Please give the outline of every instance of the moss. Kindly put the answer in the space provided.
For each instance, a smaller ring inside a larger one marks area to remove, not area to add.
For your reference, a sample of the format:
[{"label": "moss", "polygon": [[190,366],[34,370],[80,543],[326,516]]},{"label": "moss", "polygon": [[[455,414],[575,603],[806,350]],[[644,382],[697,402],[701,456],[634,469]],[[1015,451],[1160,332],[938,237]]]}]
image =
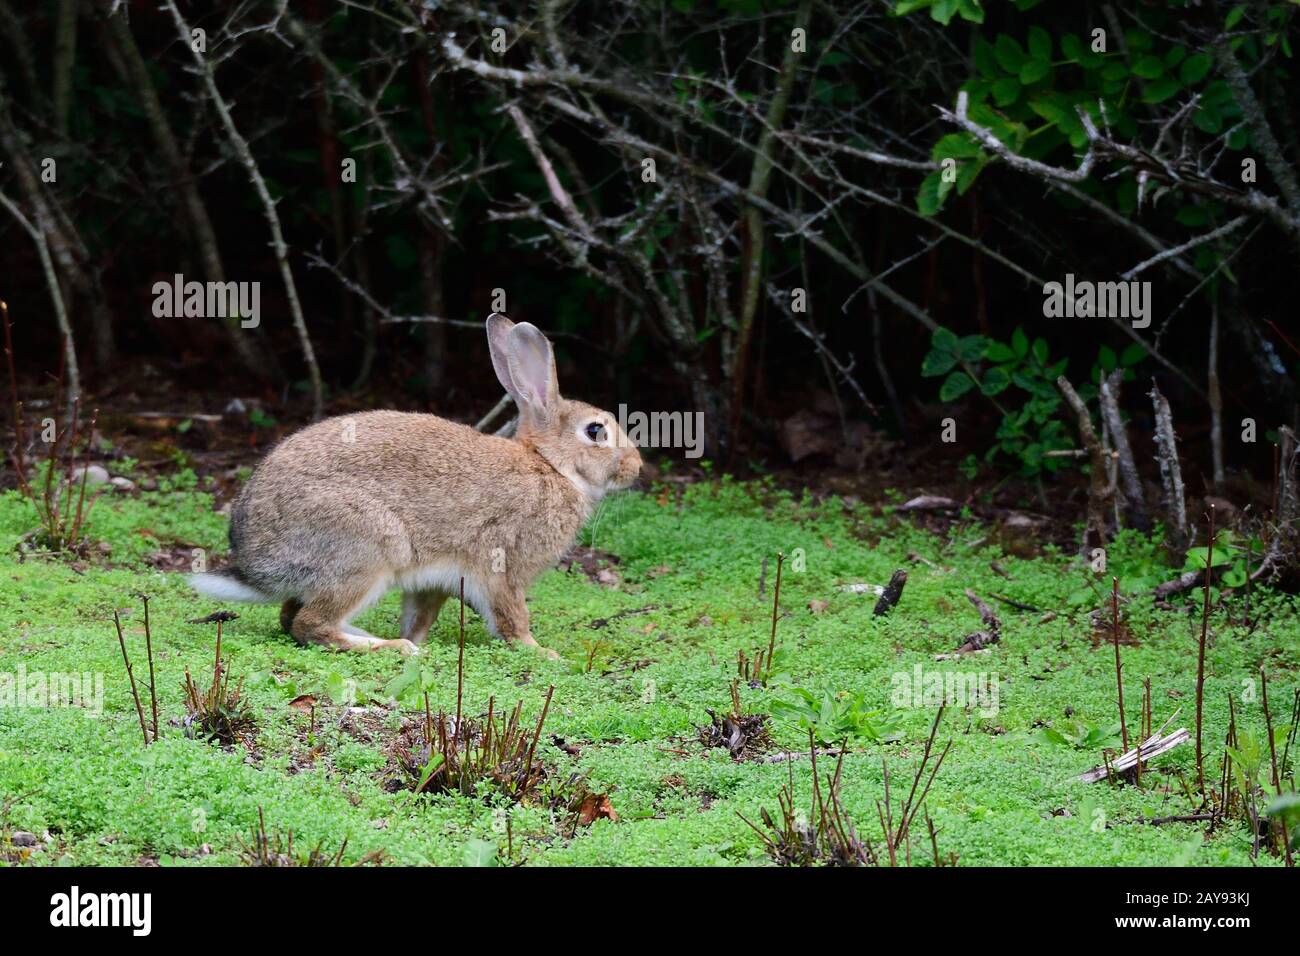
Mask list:
[{"label": "moss", "polygon": [[[818,503],[757,484],[723,481],[613,498],[584,530],[584,543],[620,556],[618,589],[603,588],[576,569],[544,575],[530,595],[535,635],[564,658],[553,663],[503,647],[468,613],[464,699],[469,709],[521,699],[534,719],[549,683],[557,687],[541,749],[549,764],[585,774],[594,792],[609,793],[619,821],[599,820],[567,839],[557,819],[536,807],[509,810],[516,855],[533,864],[766,864],[759,841],[736,813],[755,819],[791,772],[785,763],[734,762],[724,751],[701,749],[692,726],[707,721],[705,707],[728,709],[737,653],[767,646],[773,574],[758,597],[759,564],[779,550],[803,560],[787,562],[782,582],[781,670],[795,686],[865,695],[868,706],[894,711],[903,740],[889,745],[857,741],[844,766],[843,804],[870,835],[887,758],[892,776],[909,777],[934,716],[933,707],[893,708],[894,675],[929,670],[997,674],[998,713],[951,707],[940,738],[956,740],[927,802],[944,850],[965,864],[1134,865],[1247,863],[1245,833],[1222,830],[1204,844],[1193,825],[1148,826],[1143,817],[1191,812],[1172,771],[1194,776],[1192,745],[1162,757],[1143,790],[1076,782],[1098,755],[1045,743],[1036,727],[1073,715],[1094,725],[1115,721],[1113,657],[1108,644],[1095,645],[1087,615],[1068,605],[1084,574],[1051,549],[1032,560],[1006,556],[973,524],[958,524],[944,538],[836,499]],[[34,519],[15,495],[0,496],[0,672],[88,672],[104,676],[104,709],[0,707],[0,794],[15,795],[2,825],[52,837],[33,862],[234,864],[263,807],[268,828],[329,850],[348,840],[347,861],[381,849],[396,863],[458,865],[470,840],[505,844],[502,810],[482,800],[388,792],[384,770],[399,715],[382,711],[347,719],[330,696],[355,687],[362,705],[402,671],[402,659],[382,654],[343,656],[297,646],[280,632],[276,607],[247,605],[224,630],[224,647],[258,717],[253,747],[224,750],[182,736],[181,675],[211,668],[212,627],[185,623],[216,609],[145,559],[161,547],[225,548],[225,521],[204,492],[177,492],[104,499],[95,508],[92,534],[113,546],[103,564],[17,563],[11,546]],[[1293,596],[1256,593],[1259,624],[1250,634],[1216,610],[1208,654],[1205,737],[1215,773],[1227,721],[1227,694],[1237,694],[1239,720],[1262,733],[1260,705],[1240,700],[1243,684],[1267,661],[1273,701],[1290,701],[1300,649],[1300,619]],[[1157,725],[1181,705],[1177,726],[1194,727],[1196,618],[1135,599],[1127,610],[1137,645],[1123,648],[1130,723],[1136,722],[1141,678],[1151,678]],[[135,590],[150,593],[163,740],[145,751],[110,617],[121,607],[138,680],[144,679],[143,635]],[[961,593],[966,587],[1058,611],[1055,621],[1001,606],[1002,642],[983,654],[935,663],[980,623]],[[422,655],[434,708],[455,709],[455,606],[449,606]],[[874,596],[836,590],[848,582],[883,582],[901,565],[911,572],[901,604],[886,618],[873,617]],[[1111,561],[1121,579],[1154,560],[1152,543],[1128,536]],[[393,594],[356,621],[376,634],[394,635],[399,602]],[[765,713],[783,690],[741,687],[745,709]],[[800,748],[807,732],[779,719],[771,727],[780,747]],[[316,726],[288,701],[301,693],[317,696]],[[808,793],[809,766],[793,762],[797,793]],[[596,665],[585,671],[586,648],[596,638],[603,642]],[[576,757],[555,748],[551,734],[580,749]],[[806,607],[814,599],[830,602],[820,614]],[[911,551],[934,563],[907,563]],[[995,558],[1011,580],[990,569]]]}]

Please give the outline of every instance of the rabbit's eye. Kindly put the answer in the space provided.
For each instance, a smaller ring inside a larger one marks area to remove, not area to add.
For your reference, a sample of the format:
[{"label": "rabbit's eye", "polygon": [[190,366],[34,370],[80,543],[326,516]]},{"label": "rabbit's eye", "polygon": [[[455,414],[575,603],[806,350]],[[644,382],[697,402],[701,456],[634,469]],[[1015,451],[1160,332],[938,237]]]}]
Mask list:
[{"label": "rabbit's eye", "polygon": [[597,422],[591,422],[585,428],[585,434],[592,442],[601,443],[605,441],[606,437],[606,430],[604,425]]}]

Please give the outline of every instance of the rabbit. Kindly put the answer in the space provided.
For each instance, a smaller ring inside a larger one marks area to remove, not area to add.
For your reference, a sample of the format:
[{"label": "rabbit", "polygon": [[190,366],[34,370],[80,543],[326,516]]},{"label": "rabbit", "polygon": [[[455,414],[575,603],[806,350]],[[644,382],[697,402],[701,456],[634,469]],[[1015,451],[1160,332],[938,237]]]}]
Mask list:
[{"label": "rabbit", "polygon": [[[609,492],[628,488],[640,474],[641,456],[611,413],[559,396],[552,345],[537,327],[494,313],[485,321],[491,360],[498,379],[519,408],[518,426],[514,438],[496,437],[433,415],[382,410],[332,417],[296,432],[268,452],[233,504],[230,526],[231,568],[188,576],[197,592],[220,599],[281,604],[281,626],[301,644],[356,651],[395,649],[406,655],[417,653],[448,596],[456,596],[463,576],[465,601],[482,616],[492,634],[558,658],[535,642],[525,601],[526,589],[565,554],[595,506]],[[347,622],[394,587],[403,592],[399,640],[383,640]]]}]

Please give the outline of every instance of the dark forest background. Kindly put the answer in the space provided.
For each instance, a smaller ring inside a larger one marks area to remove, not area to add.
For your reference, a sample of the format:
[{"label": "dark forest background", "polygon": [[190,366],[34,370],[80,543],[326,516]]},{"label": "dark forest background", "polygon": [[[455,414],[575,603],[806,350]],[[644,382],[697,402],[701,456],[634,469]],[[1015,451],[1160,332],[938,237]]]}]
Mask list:
[{"label": "dark forest background", "polygon": [[[60,302],[85,403],[221,413],[236,396],[259,424],[377,405],[429,410],[474,422],[498,399],[481,324],[503,289],[505,313],[554,335],[564,391],[606,406],[705,412],[709,456],[741,471],[765,466],[868,472],[909,465],[922,476],[1036,487],[1053,471],[1081,480],[1086,458],[1046,454],[1083,446],[1056,377],[1065,376],[1102,428],[1097,385],[1114,370],[1140,471],[1154,484],[1152,379],[1169,399],[1194,495],[1250,478],[1266,499],[1274,449],[1296,422],[1297,340],[1293,294],[1300,260],[1295,3],[1150,0],[1122,3],[962,0],[458,3],[0,1],[0,295],[9,303],[20,379],[39,391],[60,363]],[[1043,317],[1043,284],[1076,277],[1110,282],[1155,257],[1135,278],[1153,282],[1152,324]],[[236,320],[154,318],[152,285],[179,272],[188,280],[260,281],[261,327],[245,331]],[[1241,441],[1244,418],[1258,422],[1257,443]],[[957,441],[939,441],[945,418],[955,420]],[[274,201],[274,229],[258,183]]]}]

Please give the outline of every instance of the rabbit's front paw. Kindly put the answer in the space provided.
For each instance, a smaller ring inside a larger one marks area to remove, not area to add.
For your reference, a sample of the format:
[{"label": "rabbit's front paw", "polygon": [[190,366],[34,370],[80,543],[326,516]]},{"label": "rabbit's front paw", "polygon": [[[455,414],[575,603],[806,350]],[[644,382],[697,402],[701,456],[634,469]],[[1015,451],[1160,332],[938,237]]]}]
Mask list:
[{"label": "rabbit's front paw", "polygon": [[419,654],[419,648],[412,641],[404,639],[383,641],[375,644],[370,648],[372,651],[381,649],[390,650],[397,650],[402,656],[407,657]]}]

